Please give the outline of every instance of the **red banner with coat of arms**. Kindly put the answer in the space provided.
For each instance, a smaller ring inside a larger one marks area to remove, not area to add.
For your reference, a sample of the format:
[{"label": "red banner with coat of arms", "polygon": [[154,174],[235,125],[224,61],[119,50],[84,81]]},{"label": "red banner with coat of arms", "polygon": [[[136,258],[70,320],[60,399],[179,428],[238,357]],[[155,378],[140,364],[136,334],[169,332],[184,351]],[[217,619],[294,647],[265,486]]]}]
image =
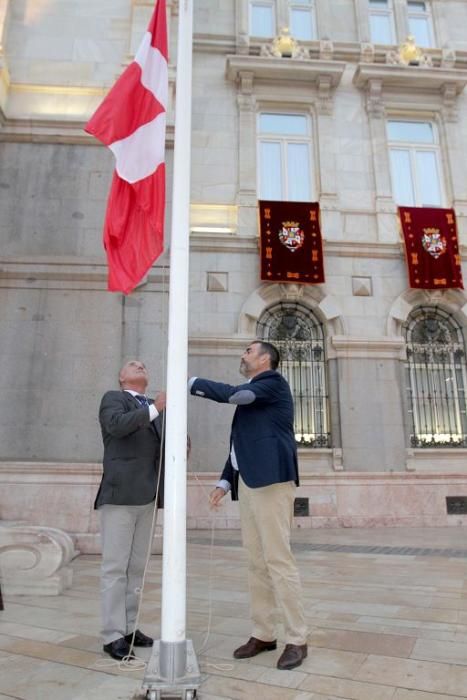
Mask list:
[{"label": "red banner with coat of arms", "polygon": [[322,242],[320,227],[319,203],[311,203],[276,201],[263,201],[259,201],[260,229],[261,280],[273,282],[308,284],[318,284],[325,282],[323,261]]},{"label": "red banner with coat of arms", "polygon": [[463,283],[455,214],[453,209],[403,207],[399,207],[400,222],[405,242],[407,263],[409,273],[410,287],[424,289],[463,288]]}]

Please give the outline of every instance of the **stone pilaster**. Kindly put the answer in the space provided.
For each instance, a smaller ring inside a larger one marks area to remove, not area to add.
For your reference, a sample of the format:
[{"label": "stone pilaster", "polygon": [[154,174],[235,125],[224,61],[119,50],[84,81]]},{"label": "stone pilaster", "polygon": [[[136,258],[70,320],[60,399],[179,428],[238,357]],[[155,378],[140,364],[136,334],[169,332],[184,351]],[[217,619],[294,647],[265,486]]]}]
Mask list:
[{"label": "stone pilaster", "polygon": [[361,43],[367,43],[371,42],[370,29],[368,16],[368,0],[355,0],[355,7],[357,30],[358,34],[358,38]]},{"label": "stone pilaster", "polygon": [[236,48],[237,54],[248,54],[249,52],[250,41],[249,32],[249,23],[248,19],[249,9],[247,0],[240,0],[235,3],[236,7]]},{"label": "stone pilaster", "polygon": [[378,225],[378,239],[382,242],[397,242],[397,233],[394,223],[395,206],[393,201],[389,159],[386,135],[386,114],[382,92],[382,81],[376,78],[370,80],[367,88],[366,103],[372,148],[373,168],[375,180],[375,202]]},{"label": "stone pilaster", "polygon": [[238,91],[237,100],[239,112],[239,176],[237,201],[239,206],[238,225],[238,235],[256,235],[256,204],[257,200],[256,189],[256,101],[253,92],[253,73],[249,71],[240,71],[238,78]]},{"label": "stone pilaster", "polygon": [[406,39],[409,34],[409,28],[407,10],[407,0],[393,0],[393,6],[396,35],[396,44],[400,44]]}]

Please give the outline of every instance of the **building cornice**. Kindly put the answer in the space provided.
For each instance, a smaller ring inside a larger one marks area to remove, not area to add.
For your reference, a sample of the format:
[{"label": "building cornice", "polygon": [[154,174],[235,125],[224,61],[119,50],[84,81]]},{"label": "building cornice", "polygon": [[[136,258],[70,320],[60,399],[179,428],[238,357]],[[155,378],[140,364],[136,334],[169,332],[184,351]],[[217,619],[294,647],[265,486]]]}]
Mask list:
[{"label": "building cornice", "polygon": [[188,342],[189,355],[214,356],[220,356],[224,357],[229,355],[238,357],[244,349],[246,344],[251,340],[252,336],[248,335],[238,335],[234,337],[204,336],[202,337],[190,336]]},{"label": "building cornice", "polygon": [[329,81],[330,87],[335,88],[341,80],[346,64],[340,61],[312,59],[293,59],[246,55],[228,55],[226,59],[226,76],[230,81],[238,82],[244,73],[251,73],[254,80],[279,80],[297,82],[303,82],[319,86],[322,81]]},{"label": "building cornice", "polygon": [[[3,118],[0,119],[0,142],[25,143],[42,143],[74,145],[82,145],[103,147],[99,141],[84,131],[85,121],[79,120],[43,119],[22,117],[16,118],[10,118],[3,114]],[[173,148],[174,138],[174,128],[171,124],[166,127],[166,144],[169,148]]]},{"label": "building cornice", "polygon": [[[105,259],[94,257],[83,258],[70,256],[35,256],[33,257],[22,257],[0,258],[0,288],[55,289],[72,289],[105,291],[107,287],[108,268]],[[153,267],[142,285],[137,288],[137,292],[168,292],[168,282],[169,268],[161,261],[158,265]]]},{"label": "building cornice", "polygon": [[[451,468],[450,461],[456,458],[465,458],[467,450],[458,448],[444,449],[437,448],[433,453],[433,458],[447,458],[447,463],[443,465],[444,472],[440,473],[418,472],[397,470],[364,472],[358,471],[340,471],[329,473],[313,473],[308,471],[301,473],[301,483],[310,482],[328,484],[339,483],[343,484],[352,482],[364,484],[379,483],[413,483],[422,482],[426,484],[459,482],[467,483],[467,474],[455,468]],[[47,483],[47,477],[53,477],[53,484],[97,484],[102,474],[102,464],[94,462],[77,462],[15,461],[0,461],[0,477],[3,484],[16,484]],[[193,472],[189,471],[187,475],[189,481],[197,483],[214,483],[218,477],[218,472]],[[299,452],[318,456],[328,454],[330,450],[299,448]],[[423,450],[408,450],[408,452],[427,452]]]},{"label": "building cornice", "polygon": [[405,341],[403,337],[382,337],[378,338],[370,337],[339,336],[335,335],[330,338],[332,352],[330,351],[329,356],[348,359],[403,359],[402,354],[405,347]]},{"label": "building cornice", "polygon": [[418,92],[427,91],[440,92],[448,87],[454,88],[457,96],[463,90],[467,83],[467,69],[434,67],[406,66],[388,64],[368,63],[361,62],[357,65],[352,82],[357,88],[366,89],[373,80],[380,81],[383,88],[398,88]]}]

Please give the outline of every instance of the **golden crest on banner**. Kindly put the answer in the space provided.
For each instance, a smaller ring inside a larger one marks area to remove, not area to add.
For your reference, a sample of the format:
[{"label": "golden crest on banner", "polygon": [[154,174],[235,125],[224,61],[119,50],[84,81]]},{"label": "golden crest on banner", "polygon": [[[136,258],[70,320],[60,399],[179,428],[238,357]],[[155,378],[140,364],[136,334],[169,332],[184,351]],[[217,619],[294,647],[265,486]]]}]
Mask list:
[{"label": "golden crest on banner", "polygon": [[440,230],[436,228],[424,228],[423,230],[422,243],[423,249],[436,259],[446,252],[447,245],[446,238],[442,236]]},{"label": "golden crest on banner", "polygon": [[290,251],[293,252],[301,248],[304,242],[305,235],[298,222],[290,221],[282,222],[282,227],[278,234],[280,242]]}]

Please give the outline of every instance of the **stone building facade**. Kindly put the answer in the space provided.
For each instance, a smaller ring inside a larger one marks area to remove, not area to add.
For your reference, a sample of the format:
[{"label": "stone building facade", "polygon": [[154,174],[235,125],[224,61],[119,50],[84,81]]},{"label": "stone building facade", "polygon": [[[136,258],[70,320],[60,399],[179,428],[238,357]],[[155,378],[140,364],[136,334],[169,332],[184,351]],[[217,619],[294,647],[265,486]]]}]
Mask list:
[{"label": "stone building facade", "polygon": [[[465,525],[461,497],[467,494],[466,352],[467,296],[463,290],[410,290],[397,216],[397,204],[454,207],[463,261],[467,243],[467,2],[460,0],[194,0],[189,363],[191,373],[237,383],[239,356],[251,338],[267,334],[289,351],[288,373],[297,395],[301,478],[296,524],[302,527],[378,525]],[[167,251],[137,290],[128,297],[107,293],[102,224],[113,165],[111,154],[85,134],[82,127],[136,50],[153,8],[153,0],[0,0],[0,482],[0,518],[60,527],[77,536],[80,549],[94,551],[98,545],[92,502],[100,472],[101,444],[96,416],[101,393],[114,386],[121,362],[132,355],[144,359],[152,371],[154,389],[164,384],[170,256]],[[257,200],[261,198],[320,201],[326,281],[323,285],[268,284],[259,279]],[[211,527],[205,493],[225,460],[232,408],[189,401],[189,428],[193,445],[189,468],[189,526]],[[178,2],[167,0],[170,40],[170,96],[167,143],[168,186],[166,239],[169,250]],[[411,32],[422,52],[417,65],[401,64],[398,49]],[[287,24],[297,43],[290,57],[275,54],[272,41]],[[239,517],[234,503],[215,515],[219,527],[237,527]],[[421,344],[431,355],[428,364],[417,359]],[[301,344],[307,349],[299,357],[292,354]]]}]

